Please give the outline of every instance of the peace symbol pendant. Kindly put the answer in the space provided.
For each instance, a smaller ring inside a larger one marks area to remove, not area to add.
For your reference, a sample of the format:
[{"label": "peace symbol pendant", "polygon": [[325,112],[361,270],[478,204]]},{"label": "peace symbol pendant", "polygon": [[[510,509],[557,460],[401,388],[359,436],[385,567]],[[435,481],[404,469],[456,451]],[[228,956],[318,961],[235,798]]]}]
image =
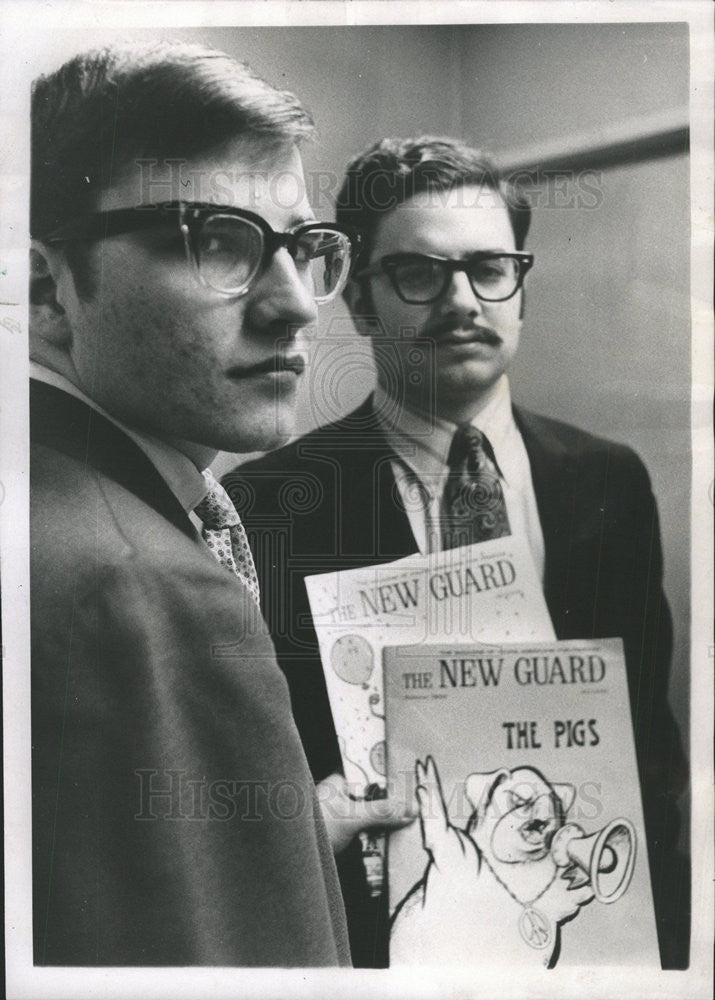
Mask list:
[{"label": "peace symbol pendant", "polygon": [[553,930],[550,922],[546,916],[537,909],[530,906],[523,910],[519,919],[519,930],[524,941],[534,949],[546,949],[553,941]]}]

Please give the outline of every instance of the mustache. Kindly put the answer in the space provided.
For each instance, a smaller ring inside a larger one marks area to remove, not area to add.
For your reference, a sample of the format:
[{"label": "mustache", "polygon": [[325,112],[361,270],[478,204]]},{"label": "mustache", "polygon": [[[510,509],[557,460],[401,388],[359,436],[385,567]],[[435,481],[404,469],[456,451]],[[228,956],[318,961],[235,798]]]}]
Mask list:
[{"label": "mustache", "polygon": [[470,317],[447,316],[442,319],[434,321],[425,332],[427,336],[433,337],[437,340],[446,339],[456,332],[460,333],[459,340],[464,342],[481,341],[497,346],[502,338],[490,327],[482,324]]}]

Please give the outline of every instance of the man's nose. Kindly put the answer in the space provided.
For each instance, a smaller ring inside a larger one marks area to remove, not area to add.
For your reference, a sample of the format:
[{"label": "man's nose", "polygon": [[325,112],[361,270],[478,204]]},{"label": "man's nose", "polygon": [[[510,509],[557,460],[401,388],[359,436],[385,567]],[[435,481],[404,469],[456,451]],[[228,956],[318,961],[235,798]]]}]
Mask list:
[{"label": "man's nose", "polygon": [[281,248],[273,256],[269,264],[250,293],[250,307],[251,318],[256,325],[264,326],[279,323],[299,328],[309,326],[317,321],[317,309],[312,288],[301,278],[293,259],[285,248]]},{"label": "man's nose", "polygon": [[468,277],[464,271],[454,271],[442,299],[443,303],[448,304],[451,309],[472,313],[483,313],[483,303],[476,295],[473,290]]}]

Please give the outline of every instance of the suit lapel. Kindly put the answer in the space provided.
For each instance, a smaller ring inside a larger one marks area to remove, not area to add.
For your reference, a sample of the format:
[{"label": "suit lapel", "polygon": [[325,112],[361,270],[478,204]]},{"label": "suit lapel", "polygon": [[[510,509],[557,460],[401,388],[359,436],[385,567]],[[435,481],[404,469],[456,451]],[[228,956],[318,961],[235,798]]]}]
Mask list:
[{"label": "suit lapel", "polygon": [[418,548],[396,485],[391,464],[391,453],[383,434],[375,418],[371,396],[361,407],[348,417],[341,432],[343,445],[345,429],[353,437],[348,458],[340,463],[345,472],[341,510],[343,521],[341,529],[343,540],[369,562],[377,563],[397,559],[417,552]]},{"label": "suit lapel", "polygon": [[544,592],[557,636],[562,634],[566,590],[574,557],[572,550],[574,511],[574,477],[578,471],[578,463],[554,434],[547,422],[535,415],[515,407],[514,417],[522,436],[529,460],[534,491],[545,544]]},{"label": "suit lapel", "polygon": [[186,513],[176,497],[140,448],[115,425],[82,401],[55,387],[32,379],[30,385],[30,432],[32,441],[54,449],[84,464],[86,469],[91,469],[115,481],[142,500],[191,538],[195,538],[195,531]]}]

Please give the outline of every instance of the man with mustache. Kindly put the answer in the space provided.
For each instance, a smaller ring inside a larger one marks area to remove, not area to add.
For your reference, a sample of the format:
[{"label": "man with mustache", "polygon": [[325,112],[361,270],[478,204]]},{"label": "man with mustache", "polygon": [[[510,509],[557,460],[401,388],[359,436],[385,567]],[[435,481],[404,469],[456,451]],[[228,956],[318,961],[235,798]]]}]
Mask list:
[{"label": "man with mustache", "polygon": [[[259,559],[266,607],[282,665],[289,678],[296,717],[316,780],[341,768],[303,583],[306,575],[392,560],[410,554],[513,534],[527,540],[558,638],[623,637],[663,961],[667,965],[687,963],[687,904],[676,896],[688,887],[675,853],[678,827],[675,800],[684,788],[688,771],[666,695],[672,642],[670,615],[662,591],[662,559],[656,507],[646,470],[632,450],[512,405],[508,372],[521,336],[525,276],[538,257],[524,251],[530,219],[529,207],[479,152],[455,140],[428,138],[385,139],[350,163],[338,200],[337,221],[357,227],[363,236],[360,258],[343,293],[359,332],[370,339],[377,371],[376,390],[355,412],[238,471],[234,495],[251,494],[256,517],[245,511],[258,553],[268,553],[267,534],[283,531],[288,568]],[[370,909],[354,845],[339,861],[356,961],[368,964],[387,963],[384,904]],[[302,485],[313,501],[281,505],[270,497],[290,498],[289,484]],[[281,594],[288,585],[293,603],[286,609]]]},{"label": "man with mustache", "polygon": [[297,381],[302,371],[301,331],[317,321],[316,305],[338,294],[349,267],[352,241],[341,227],[316,221],[309,206],[298,143],[313,133],[312,119],[293,95],[278,91],[224,53],[196,45],[155,43],[85,52],[35,82],[32,108],[31,511],[34,964],[39,965],[349,966],[350,962],[344,912],[333,856],[291,710],[288,689],[259,609],[257,583],[244,529],[209,468],[218,451],[274,448],[291,434]]}]

